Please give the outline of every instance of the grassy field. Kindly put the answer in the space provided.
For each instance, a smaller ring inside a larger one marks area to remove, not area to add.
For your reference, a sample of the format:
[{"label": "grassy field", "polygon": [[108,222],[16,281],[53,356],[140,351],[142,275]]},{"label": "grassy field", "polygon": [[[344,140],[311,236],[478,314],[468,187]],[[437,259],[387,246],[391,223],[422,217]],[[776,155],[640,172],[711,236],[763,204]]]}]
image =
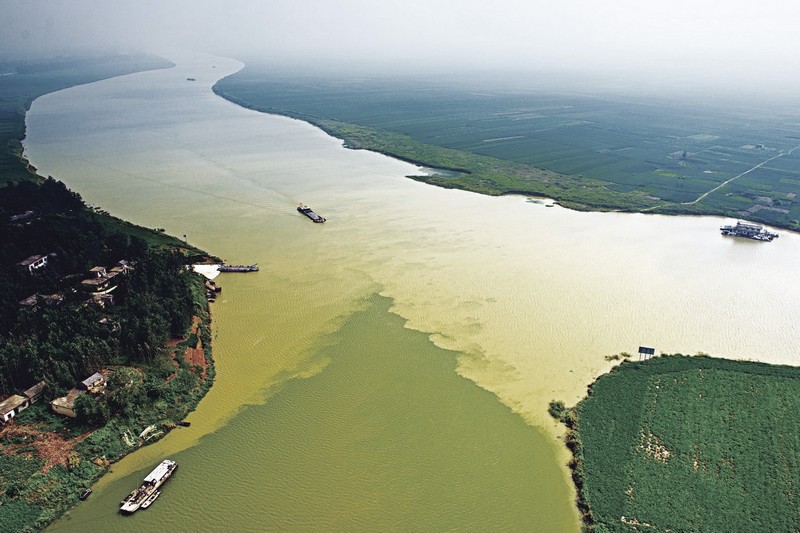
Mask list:
[{"label": "grassy field", "polygon": [[587,523],[597,531],[800,531],[800,439],[796,430],[800,425],[800,369],[702,357],[667,356],[640,363],[625,363],[593,383],[589,396],[577,405],[577,431],[568,436],[578,459],[576,476],[584,506],[588,504]]},{"label": "grassy field", "polygon": [[[783,112],[677,100],[634,97],[606,91],[595,94],[537,89],[535,82],[525,88],[462,80],[338,77],[276,71],[250,65],[242,71],[218,82],[215,92],[243,106],[304,119],[345,140],[349,147],[370,149],[427,166],[462,170],[455,176],[417,177],[438,186],[462,188],[488,194],[520,193],[548,195],[574,208],[640,210],[670,213],[715,214],[760,221],[800,231],[800,207],[794,195],[800,194],[800,151],[789,153],[800,144],[800,122],[797,117]],[[774,160],[691,205],[684,205],[732,178],[778,155]]]}]

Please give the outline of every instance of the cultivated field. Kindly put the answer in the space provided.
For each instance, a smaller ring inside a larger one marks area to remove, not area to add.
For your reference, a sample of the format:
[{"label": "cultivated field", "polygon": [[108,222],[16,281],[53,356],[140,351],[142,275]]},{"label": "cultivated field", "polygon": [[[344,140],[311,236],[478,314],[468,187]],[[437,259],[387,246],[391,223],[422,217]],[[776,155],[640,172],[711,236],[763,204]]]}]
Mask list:
[{"label": "cultivated field", "polygon": [[[500,82],[466,82],[450,79],[353,78],[277,72],[257,67],[249,67],[217,84],[217,92],[247,106],[309,120],[356,147],[370,149],[433,166],[452,167],[453,153],[435,151],[436,146],[487,158],[466,163],[460,176],[424,180],[438,185],[470,189],[491,194],[513,192],[549,194],[575,207],[728,215],[800,230],[800,148],[800,117],[759,105],[758,109],[717,103],[713,98],[675,99],[635,96],[606,91],[592,94],[590,88],[572,92],[538,89],[534,81],[528,87],[509,89]],[[535,175],[539,168],[559,174],[560,186]],[[737,179],[695,203],[690,203],[732,178]],[[761,167],[735,178],[762,163]]]},{"label": "cultivated field", "polygon": [[796,431],[800,423],[800,369],[701,357],[662,357],[642,363],[625,363],[593,384],[590,395],[578,405],[578,442],[582,443],[582,463],[578,468],[583,480],[583,493],[598,531],[800,531],[800,440]]}]

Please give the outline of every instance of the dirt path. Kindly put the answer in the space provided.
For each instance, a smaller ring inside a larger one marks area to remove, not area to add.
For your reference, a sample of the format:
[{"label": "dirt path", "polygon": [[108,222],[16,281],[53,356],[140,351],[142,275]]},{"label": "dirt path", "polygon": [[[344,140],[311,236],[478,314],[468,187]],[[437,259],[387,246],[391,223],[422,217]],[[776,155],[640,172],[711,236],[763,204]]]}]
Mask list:
[{"label": "dirt path", "polygon": [[[40,472],[45,473],[51,468],[59,464],[68,466],[68,459],[75,451],[76,445],[90,435],[92,430],[71,438],[67,438],[62,434],[54,432],[45,431],[33,425],[11,423],[2,427],[0,431],[0,442],[18,441],[1,447],[2,453],[19,454],[21,449],[33,447],[38,457],[44,460],[45,464]],[[22,455],[31,452],[21,451]]]}]

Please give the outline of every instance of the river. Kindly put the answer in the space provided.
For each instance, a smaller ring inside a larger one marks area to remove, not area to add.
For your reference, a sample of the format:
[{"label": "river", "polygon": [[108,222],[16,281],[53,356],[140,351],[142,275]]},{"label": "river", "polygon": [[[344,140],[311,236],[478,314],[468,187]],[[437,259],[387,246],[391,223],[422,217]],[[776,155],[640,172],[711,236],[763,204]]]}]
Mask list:
[{"label": "river", "polygon": [[[212,306],[217,382],[184,427],[121,461],[96,485],[94,494],[49,528],[54,531],[232,530],[579,530],[560,429],[545,413],[551,398],[574,404],[596,376],[611,367],[603,356],[650,345],[660,352],[698,353],[787,364],[798,364],[800,299],[795,266],[800,263],[800,236],[783,232],[775,242],[764,243],[721,237],[721,219],[575,212],[512,196],[499,198],[436,188],[404,178],[422,170],[378,154],[344,149],[341,142],[302,122],[243,109],[211,93],[214,81],[243,67],[238,61],[200,54],[175,56],[176,68],[123,76],[46,95],[35,101],[27,117],[26,155],[41,173],[59,178],[89,201],[142,226],[159,227],[233,263],[259,263],[258,274],[221,274],[222,296]],[[164,457],[176,459],[180,466],[155,505],[128,518],[117,515],[118,502]],[[325,225],[313,224],[295,211],[301,201],[329,219]]]}]

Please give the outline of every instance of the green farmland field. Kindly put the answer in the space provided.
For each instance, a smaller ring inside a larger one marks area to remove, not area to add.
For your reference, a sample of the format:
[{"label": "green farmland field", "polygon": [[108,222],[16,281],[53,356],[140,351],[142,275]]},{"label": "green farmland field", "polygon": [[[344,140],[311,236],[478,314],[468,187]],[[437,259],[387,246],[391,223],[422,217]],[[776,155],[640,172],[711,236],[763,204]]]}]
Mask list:
[{"label": "green farmland field", "polygon": [[800,435],[800,369],[701,357],[666,356],[641,363],[626,363],[599,379],[577,408],[577,429],[584,501],[589,504],[596,531],[800,531]]},{"label": "green farmland field", "polygon": [[[352,77],[277,71],[254,65],[218,82],[214,91],[240,105],[306,120],[345,140],[349,147],[373,150],[427,166],[462,170],[457,177],[416,177],[433,184],[491,194],[516,193],[551,196],[569,207],[718,215],[750,219],[800,231],[800,206],[793,195],[800,195],[800,150],[789,153],[800,144],[800,113],[792,114],[792,107],[770,109],[718,103],[712,98],[648,98],[610,91],[540,89],[535,80],[528,83],[447,78]],[[781,156],[693,204],[700,196],[775,156]]]}]

